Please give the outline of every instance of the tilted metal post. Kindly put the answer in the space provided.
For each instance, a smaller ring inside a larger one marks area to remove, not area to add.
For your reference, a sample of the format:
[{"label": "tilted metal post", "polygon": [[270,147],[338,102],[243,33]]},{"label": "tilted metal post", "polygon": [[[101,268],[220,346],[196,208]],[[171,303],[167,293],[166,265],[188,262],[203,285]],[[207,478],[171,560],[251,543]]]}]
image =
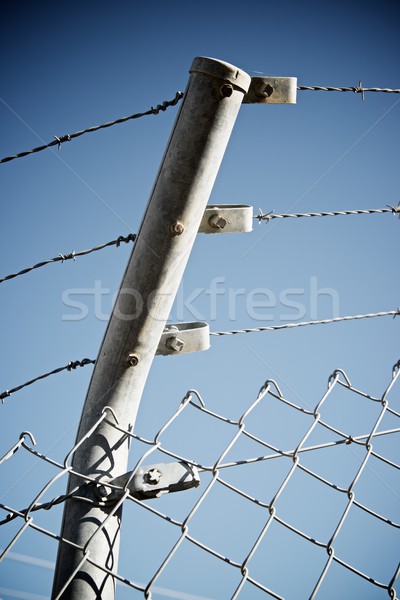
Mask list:
[{"label": "tilted metal post", "polygon": [[[107,406],[113,410],[122,429],[129,430],[133,426],[148,373],[177,291],[241,103],[250,83],[250,76],[225,62],[199,56],[192,63],[188,85],[161,164],[150,198],[97,359],[82,414],[77,437],[78,443],[94,427]],[[73,600],[113,600],[115,590],[114,577],[92,564],[102,565],[113,572],[117,572],[121,510],[111,516],[103,528],[98,528],[111,512],[113,507],[100,507],[75,499],[68,499],[65,505],[61,535],[62,539],[59,546],[52,597]],[[73,471],[93,478],[116,477],[126,472],[128,459],[128,440],[126,435],[102,421],[92,434],[76,449],[73,459]],[[80,485],[85,480],[71,473],[68,490]]]}]

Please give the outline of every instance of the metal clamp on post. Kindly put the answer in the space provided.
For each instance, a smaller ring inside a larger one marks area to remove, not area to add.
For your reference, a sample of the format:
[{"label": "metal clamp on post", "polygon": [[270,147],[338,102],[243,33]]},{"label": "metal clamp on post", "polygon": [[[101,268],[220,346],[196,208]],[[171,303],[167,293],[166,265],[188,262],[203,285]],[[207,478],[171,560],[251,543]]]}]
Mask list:
[{"label": "metal clamp on post", "polygon": [[206,208],[199,227],[199,233],[205,233],[209,234],[218,233],[239,233],[252,231],[253,225],[253,207],[249,205],[232,204],[222,205],[215,205],[209,204]]},{"label": "metal clamp on post", "polygon": [[129,490],[129,494],[139,500],[156,498],[164,494],[182,491],[200,486],[200,478],[196,467],[184,462],[175,462],[167,464],[157,464],[139,468],[136,472],[131,471],[112,479],[99,482],[96,489],[96,496],[103,502],[108,503],[115,503],[122,497],[126,490]]},{"label": "metal clamp on post", "polygon": [[209,325],[204,322],[191,322],[189,323],[184,323],[170,324],[166,326],[161,336],[159,344],[156,353],[158,355],[172,355],[203,351],[209,348],[210,344],[210,340]]},{"label": "metal clamp on post", "polygon": [[243,103],[283,104],[296,104],[297,92],[297,77],[259,77],[252,77],[250,86],[248,91],[244,96]]}]

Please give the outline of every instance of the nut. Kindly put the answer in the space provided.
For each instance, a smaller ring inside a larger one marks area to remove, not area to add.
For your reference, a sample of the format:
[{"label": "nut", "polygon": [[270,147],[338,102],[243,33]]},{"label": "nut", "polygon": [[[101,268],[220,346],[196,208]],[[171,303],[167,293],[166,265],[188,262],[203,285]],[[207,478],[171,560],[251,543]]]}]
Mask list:
[{"label": "nut", "polygon": [[222,229],[226,226],[227,222],[225,218],[222,215],[218,214],[213,214],[209,219],[209,225],[213,228],[218,229]]},{"label": "nut", "polygon": [[167,338],[166,343],[167,348],[168,348],[176,352],[180,352],[183,348],[185,344],[184,345],[184,341],[176,337],[170,336],[172,337]]},{"label": "nut", "polygon": [[184,226],[181,222],[177,221],[175,224],[171,225],[170,230],[170,234],[171,232],[172,236],[177,236],[182,234],[184,230]]},{"label": "nut", "polygon": [[113,492],[112,488],[104,484],[100,484],[96,489],[97,494],[100,500],[104,501],[108,499],[109,499]]},{"label": "nut", "polygon": [[136,354],[132,353],[131,352],[128,356],[128,357],[127,361],[130,366],[135,366],[138,364],[139,360],[138,356]]},{"label": "nut", "polygon": [[270,97],[273,93],[274,89],[273,88],[270,84],[267,84],[263,90],[263,95],[267,97]]}]

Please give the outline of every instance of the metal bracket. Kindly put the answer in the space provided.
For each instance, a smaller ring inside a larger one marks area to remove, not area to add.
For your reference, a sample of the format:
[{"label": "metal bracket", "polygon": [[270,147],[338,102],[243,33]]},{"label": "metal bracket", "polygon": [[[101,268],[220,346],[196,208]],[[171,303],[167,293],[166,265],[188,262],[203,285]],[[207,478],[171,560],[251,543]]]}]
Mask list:
[{"label": "metal bracket", "polygon": [[208,349],[210,345],[210,338],[209,325],[204,322],[191,322],[187,323],[168,324],[162,333],[156,354],[167,356],[202,351]]},{"label": "metal bracket", "polygon": [[245,95],[242,102],[245,103],[282,104],[296,104],[297,90],[297,77],[252,77],[250,86],[248,91]]},{"label": "metal bracket", "polygon": [[239,233],[252,231],[253,225],[253,207],[249,205],[232,204],[222,205],[216,205],[208,204],[206,208],[199,227],[199,233],[205,233],[209,234],[220,233]]},{"label": "metal bracket", "polygon": [[200,480],[197,468],[184,462],[175,462],[167,464],[157,464],[139,468],[136,472],[131,471],[110,480],[103,480],[98,483],[96,489],[96,495],[102,502],[109,503],[115,503],[122,497],[126,490],[129,490],[130,495],[140,500],[156,498],[164,494],[177,492],[199,486]]}]

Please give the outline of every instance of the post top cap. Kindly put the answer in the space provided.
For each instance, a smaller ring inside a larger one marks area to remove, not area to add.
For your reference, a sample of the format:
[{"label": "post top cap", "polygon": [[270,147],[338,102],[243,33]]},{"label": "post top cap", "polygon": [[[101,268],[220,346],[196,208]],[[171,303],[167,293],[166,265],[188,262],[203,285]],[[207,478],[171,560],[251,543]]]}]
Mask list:
[{"label": "post top cap", "polygon": [[190,73],[201,73],[224,80],[241,89],[245,92],[247,92],[252,78],[245,72],[235,66],[223,61],[208,57],[199,56],[195,58],[192,63],[190,70]]}]

